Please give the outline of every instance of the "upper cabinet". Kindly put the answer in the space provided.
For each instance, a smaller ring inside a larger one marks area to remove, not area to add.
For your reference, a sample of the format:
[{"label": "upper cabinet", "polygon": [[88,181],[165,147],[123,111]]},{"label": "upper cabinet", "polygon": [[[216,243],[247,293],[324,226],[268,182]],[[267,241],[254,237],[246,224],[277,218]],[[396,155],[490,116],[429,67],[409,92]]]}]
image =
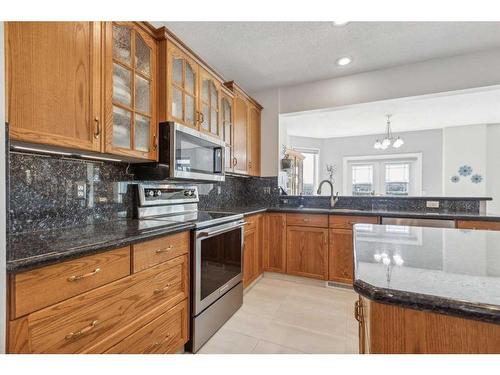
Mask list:
[{"label": "upper cabinet", "polygon": [[226,172],[233,172],[233,120],[233,108],[234,96],[232,92],[223,85],[221,88],[221,98],[220,111],[222,138],[224,141],[226,146],[225,153],[225,166]]},{"label": "upper cabinet", "polygon": [[160,122],[168,121],[172,121],[196,128],[200,119],[197,108],[198,98],[198,66],[195,61],[173,43],[168,43],[166,39],[160,42],[160,105]]},{"label": "upper cabinet", "polygon": [[159,106],[160,122],[170,121],[189,126],[218,138],[222,138],[221,120],[220,113],[222,80],[212,73],[186,49],[182,47],[175,41],[164,35],[164,39],[160,43],[160,73]]},{"label": "upper cabinet", "polygon": [[245,93],[238,85],[231,81],[225,83],[226,87],[230,88],[234,94],[233,107],[234,117],[233,126],[232,159],[232,168],[235,173],[246,174],[254,176],[260,176],[260,166],[261,162],[260,157],[261,121],[261,113],[262,107],[254,100]]},{"label": "upper cabinet", "polygon": [[123,156],[127,160],[155,160],[157,156],[157,106],[156,102],[157,62],[157,42],[144,25],[134,22],[125,23],[103,22],[6,22],[8,119],[11,139],[15,142],[26,142],[71,149],[90,151],[95,155],[103,153]]},{"label": "upper cabinet", "polygon": [[7,119],[11,140],[92,151],[100,151],[102,126],[100,94],[101,22],[5,22]]},{"label": "upper cabinet", "polygon": [[157,69],[157,47],[155,39],[135,23],[107,22],[105,26],[104,42],[105,46],[105,83],[105,152],[115,154],[153,160],[157,158],[157,112],[156,95]]}]

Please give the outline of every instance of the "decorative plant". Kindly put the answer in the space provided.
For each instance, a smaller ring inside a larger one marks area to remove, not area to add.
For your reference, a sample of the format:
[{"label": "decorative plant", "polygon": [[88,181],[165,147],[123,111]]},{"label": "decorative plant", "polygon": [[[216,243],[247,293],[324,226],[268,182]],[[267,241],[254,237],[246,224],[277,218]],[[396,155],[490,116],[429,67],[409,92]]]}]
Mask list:
[{"label": "decorative plant", "polygon": [[326,168],[328,176],[329,181],[333,184],[334,184],[334,177],[337,171],[337,166],[334,164],[326,164]]}]

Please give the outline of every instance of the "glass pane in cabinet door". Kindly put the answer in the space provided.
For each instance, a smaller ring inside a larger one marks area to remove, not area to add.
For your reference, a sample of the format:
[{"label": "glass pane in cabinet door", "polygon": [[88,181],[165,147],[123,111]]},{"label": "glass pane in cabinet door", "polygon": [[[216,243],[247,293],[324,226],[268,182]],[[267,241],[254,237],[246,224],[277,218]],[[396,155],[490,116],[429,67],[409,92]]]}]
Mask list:
[{"label": "glass pane in cabinet door", "polygon": [[211,105],[214,108],[218,108],[218,92],[215,85],[211,81],[210,86]]},{"label": "glass pane in cabinet door", "polygon": [[144,41],[140,35],[136,34],[136,46],[135,50],[136,58],[136,69],[144,73],[149,76],[150,74],[150,55],[151,51],[148,45]]},{"label": "glass pane in cabinet door", "polygon": [[210,113],[209,108],[207,104],[202,104],[202,118],[203,120],[201,124],[202,129],[209,131],[209,119]]},{"label": "glass pane in cabinet door", "polygon": [[183,64],[183,59],[174,57],[173,60],[173,74],[172,79],[173,77],[173,82],[182,87]]},{"label": "glass pane in cabinet door", "polygon": [[211,133],[218,135],[218,114],[215,108],[212,107],[211,109],[210,128]]},{"label": "glass pane in cabinet door", "polygon": [[115,63],[113,65],[113,102],[120,103],[131,107],[131,71]]},{"label": "glass pane in cabinet door", "polygon": [[129,27],[117,25],[113,25],[113,57],[131,66],[131,31]]},{"label": "glass pane in cabinet door", "polygon": [[137,114],[135,116],[135,149],[140,151],[149,152],[150,142],[150,118]]},{"label": "glass pane in cabinet door", "polygon": [[201,95],[202,101],[209,103],[209,81],[207,80],[203,80],[202,85],[202,91]]},{"label": "glass pane in cabinet door", "polygon": [[116,106],[113,106],[113,145],[117,147],[130,148],[131,121],[131,112],[128,111]]},{"label": "glass pane in cabinet door", "polygon": [[194,125],[195,121],[195,106],[194,97],[191,96],[186,94],[185,96],[186,104],[186,123],[190,125]]},{"label": "glass pane in cabinet door", "polygon": [[179,119],[183,119],[182,104],[182,91],[175,87],[172,87],[172,116]]},{"label": "glass pane in cabinet door", "polygon": [[151,114],[150,101],[150,82],[147,80],[141,77],[136,74],[135,89],[135,104],[136,110],[147,114]]},{"label": "glass pane in cabinet door", "polygon": [[185,88],[188,93],[194,94],[195,92],[195,84],[196,80],[195,78],[195,74],[193,70],[189,64],[186,64],[186,84]]}]

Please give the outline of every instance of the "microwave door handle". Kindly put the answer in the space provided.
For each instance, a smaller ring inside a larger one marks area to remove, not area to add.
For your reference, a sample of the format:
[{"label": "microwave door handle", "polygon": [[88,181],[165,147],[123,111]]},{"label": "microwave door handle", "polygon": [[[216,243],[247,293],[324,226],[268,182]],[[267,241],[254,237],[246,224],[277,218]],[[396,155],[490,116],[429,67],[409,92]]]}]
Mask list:
[{"label": "microwave door handle", "polygon": [[240,223],[240,224],[225,228],[213,231],[204,231],[199,233],[197,237],[210,237],[219,234],[223,233],[228,232],[235,229],[241,228],[249,223],[245,222],[244,223]]}]

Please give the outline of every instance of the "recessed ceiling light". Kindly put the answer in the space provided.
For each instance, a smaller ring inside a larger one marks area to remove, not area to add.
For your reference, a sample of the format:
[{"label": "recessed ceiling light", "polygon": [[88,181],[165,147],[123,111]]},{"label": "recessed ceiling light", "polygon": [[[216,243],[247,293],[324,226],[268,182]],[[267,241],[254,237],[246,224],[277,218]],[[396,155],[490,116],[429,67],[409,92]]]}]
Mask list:
[{"label": "recessed ceiling light", "polygon": [[336,26],[343,26],[349,23],[349,21],[333,21],[333,25]]},{"label": "recessed ceiling light", "polygon": [[349,57],[342,57],[338,59],[337,58],[336,64],[340,66],[344,66],[350,64],[352,61],[353,60]]}]

